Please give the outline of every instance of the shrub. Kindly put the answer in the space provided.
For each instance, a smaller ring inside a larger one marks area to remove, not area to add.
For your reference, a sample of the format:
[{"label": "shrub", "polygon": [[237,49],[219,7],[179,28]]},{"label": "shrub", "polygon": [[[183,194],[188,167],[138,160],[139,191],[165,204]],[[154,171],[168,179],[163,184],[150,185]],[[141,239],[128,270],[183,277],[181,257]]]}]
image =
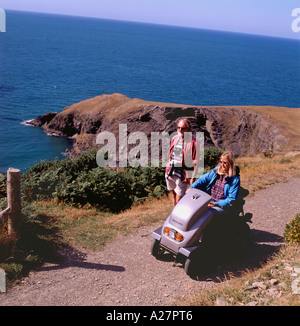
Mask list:
[{"label": "shrub", "polygon": [[216,147],[209,147],[204,149],[204,165],[205,167],[210,169],[214,167],[218,164],[220,157],[224,152],[224,151]]},{"label": "shrub", "polygon": [[6,178],[5,174],[4,174],[0,172],[0,198],[5,197],[6,195]]},{"label": "shrub", "polygon": [[22,194],[24,200],[31,200],[56,197],[57,191],[57,187],[64,185],[67,187],[75,181],[81,173],[83,173],[97,167],[95,156],[97,152],[91,150],[73,159],[69,159],[50,161],[43,161],[37,164],[32,167],[22,175]]},{"label": "shrub", "polygon": [[106,210],[107,209],[113,212],[118,212],[130,207],[133,201],[131,197],[132,190],[129,182],[124,173],[119,172],[111,169],[104,169],[99,167],[91,170],[80,173],[76,179],[71,182],[65,181],[60,182],[56,188],[56,192],[52,194],[58,199],[63,201],[81,205],[90,204],[95,207],[98,207]]},{"label": "shrub", "polygon": [[[32,167],[22,175],[22,192],[23,200],[28,201],[47,198],[55,198],[64,202],[82,206],[88,204],[96,207],[114,212],[118,212],[128,208],[133,204],[139,203],[147,198],[158,198],[167,193],[165,178],[165,168],[161,167],[138,167],[136,168],[128,167],[122,170],[107,168],[101,168],[97,166],[96,157],[96,150],[90,150],[73,159],[69,159],[50,161],[44,161]],[[206,148],[204,156],[205,166],[211,168],[217,164],[222,151],[217,148]]]},{"label": "shrub", "polygon": [[127,168],[124,172],[129,179],[132,191],[133,201],[138,202],[141,200],[151,197],[155,197],[159,198],[167,192],[165,181],[165,168],[160,168],[144,167],[142,168]]},{"label": "shrub", "polygon": [[30,168],[22,177],[22,191],[23,199],[28,201],[46,198],[56,198],[61,201],[82,206],[88,204],[99,208],[116,212],[129,208],[131,205],[147,198],[155,197],[159,197],[166,193],[166,187],[164,177],[164,168],[153,168],[149,167],[141,168],[133,168],[129,167],[121,171],[116,169],[104,168],[98,168],[96,161],[96,151],[91,150],[73,159],[67,159],[59,161],[48,162],[44,161]]},{"label": "shrub", "polygon": [[300,214],[298,214],[291,222],[286,225],[284,233],[284,241],[287,243],[300,243]]}]

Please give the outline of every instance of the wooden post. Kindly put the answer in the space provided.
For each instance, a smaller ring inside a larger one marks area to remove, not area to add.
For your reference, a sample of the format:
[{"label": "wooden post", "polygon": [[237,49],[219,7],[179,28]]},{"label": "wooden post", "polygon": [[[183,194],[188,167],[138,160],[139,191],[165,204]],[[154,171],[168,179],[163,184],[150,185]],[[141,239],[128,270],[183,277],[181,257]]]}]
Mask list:
[{"label": "wooden post", "polygon": [[21,177],[20,170],[12,168],[9,168],[7,172],[7,197],[8,207],[9,213],[7,214],[8,218],[8,235],[14,235],[18,234],[18,227],[21,217],[21,188],[20,183]]}]

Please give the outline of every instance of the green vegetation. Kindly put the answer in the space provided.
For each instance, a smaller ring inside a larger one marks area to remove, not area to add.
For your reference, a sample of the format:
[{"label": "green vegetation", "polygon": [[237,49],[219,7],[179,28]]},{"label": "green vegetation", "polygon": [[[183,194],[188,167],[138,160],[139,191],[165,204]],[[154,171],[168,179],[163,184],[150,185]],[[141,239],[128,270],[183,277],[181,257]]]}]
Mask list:
[{"label": "green vegetation", "polygon": [[295,218],[291,220],[291,222],[286,225],[284,233],[284,241],[289,244],[291,243],[300,244],[300,214],[298,214]]},{"label": "green vegetation", "polygon": [[128,168],[121,170],[98,167],[96,161],[96,151],[91,150],[72,160],[68,159],[49,162],[42,162],[29,169],[22,177],[22,186],[23,200],[28,201],[54,198],[61,202],[68,204],[73,204],[82,207],[87,204],[105,211],[110,211],[116,213],[131,207],[132,204],[138,203],[147,198],[160,197],[166,193],[166,188],[164,180],[164,169],[147,167],[143,168]]},{"label": "green vegetation", "polygon": [[[7,238],[7,223],[4,219],[0,220],[0,267],[6,270],[8,280],[12,281],[19,278],[33,268],[47,261],[58,260],[57,249],[67,244],[77,245],[95,249],[99,249],[119,233],[125,234],[143,225],[158,221],[162,216],[166,216],[169,209],[169,201],[164,197],[167,192],[164,176],[165,168],[157,168],[147,167],[143,168],[109,169],[98,168],[96,161],[96,150],[90,150],[73,159],[49,161],[43,161],[33,166],[22,175],[22,220],[20,233],[18,238]],[[0,211],[6,207],[6,183],[5,176],[1,174],[0,185]],[[205,162],[215,165],[221,152],[217,149],[210,149],[205,151]]]},{"label": "green vegetation", "polygon": [[216,147],[209,147],[204,149],[204,161],[205,167],[206,169],[210,169],[216,166],[219,162],[220,157],[224,151]]},{"label": "green vegetation", "polygon": [[[0,268],[5,269],[9,281],[14,281],[35,267],[46,262],[58,261],[59,257],[57,253],[59,249],[66,245],[71,245],[98,250],[119,234],[127,234],[142,226],[164,220],[172,208],[171,198],[165,196],[166,192],[163,168],[130,168],[122,170],[112,169],[101,169],[96,166],[95,151],[89,151],[74,159],[66,159],[62,161],[44,161],[34,166],[22,175],[22,223],[19,237],[14,239],[6,237],[7,225],[6,219],[0,219]],[[252,195],[255,191],[275,182],[284,182],[288,176],[299,176],[299,166],[300,156],[292,156],[287,158],[283,155],[273,155],[269,157],[257,156],[238,158],[237,163],[241,169],[242,184]],[[216,164],[222,151],[213,148],[205,149],[205,164],[208,170]],[[0,210],[6,208],[6,178],[0,175]]]},{"label": "green vegetation", "polygon": [[[22,190],[23,200],[29,201],[54,198],[61,202],[68,204],[72,204],[82,207],[87,204],[102,210],[117,213],[129,208],[133,205],[139,204],[146,199],[153,198],[159,198],[166,194],[167,190],[164,176],[165,172],[165,168],[161,167],[146,167],[134,168],[128,167],[122,170],[98,167],[96,161],[96,150],[91,150],[72,160],[69,159],[52,161],[44,161],[30,168],[22,177]],[[205,150],[205,163],[208,168],[215,166],[222,152],[216,148],[209,148]]]},{"label": "green vegetation", "polygon": [[4,219],[0,220],[0,267],[6,271],[6,278],[8,282],[7,286],[9,287],[11,283],[18,279],[37,266],[42,264],[47,261],[50,262],[58,261],[59,256],[57,254],[58,249],[62,247],[64,243],[58,235],[58,231],[51,221],[51,217],[43,214],[38,214],[32,209],[32,205],[25,203],[22,210],[22,220],[21,227],[19,231],[19,236],[15,237],[7,237],[7,223]]}]

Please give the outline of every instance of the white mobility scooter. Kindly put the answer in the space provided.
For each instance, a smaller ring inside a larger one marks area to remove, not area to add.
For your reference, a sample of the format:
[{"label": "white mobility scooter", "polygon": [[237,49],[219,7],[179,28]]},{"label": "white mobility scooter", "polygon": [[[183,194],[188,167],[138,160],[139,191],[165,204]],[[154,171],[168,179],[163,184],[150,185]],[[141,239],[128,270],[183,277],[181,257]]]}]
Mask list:
[{"label": "white mobility scooter", "polygon": [[246,223],[251,221],[251,213],[244,214],[242,209],[230,211],[230,223],[226,221],[231,232],[222,228],[217,231],[210,227],[215,223],[211,223],[214,217],[214,210],[208,207],[211,196],[200,190],[192,188],[179,202],[174,208],[162,227],[159,228],[152,232],[152,237],[151,254],[159,259],[166,251],[175,255],[176,259],[183,262],[185,271],[190,277],[194,277],[199,268],[205,261],[201,260],[201,253],[205,250],[209,250],[211,246],[221,246],[223,250],[228,247],[228,250],[241,250],[248,244],[250,231],[249,225]]}]

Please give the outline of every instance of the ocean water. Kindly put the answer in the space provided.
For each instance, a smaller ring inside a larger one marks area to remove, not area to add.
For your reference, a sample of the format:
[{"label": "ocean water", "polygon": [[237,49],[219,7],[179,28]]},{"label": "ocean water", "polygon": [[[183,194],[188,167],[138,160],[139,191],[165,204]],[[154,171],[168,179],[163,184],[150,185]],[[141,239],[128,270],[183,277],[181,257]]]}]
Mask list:
[{"label": "ocean water", "polygon": [[97,19],[11,11],[6,11],[6,33],[0,33],[0,170],[5,171],[10,167],[18,168],[23,171],[41,160],[48,159],[62,158],[65,150],[71,145],[68,139],[47,136],[42,129],[27,126],[23,123],[47,112],[59,112],[66,106],[102,94],[121,93],[131,98],[140,98],[145,100],[188,104],[193,105],[269,105],[300,108],[300,41],[296,40],[177,27]]}]

